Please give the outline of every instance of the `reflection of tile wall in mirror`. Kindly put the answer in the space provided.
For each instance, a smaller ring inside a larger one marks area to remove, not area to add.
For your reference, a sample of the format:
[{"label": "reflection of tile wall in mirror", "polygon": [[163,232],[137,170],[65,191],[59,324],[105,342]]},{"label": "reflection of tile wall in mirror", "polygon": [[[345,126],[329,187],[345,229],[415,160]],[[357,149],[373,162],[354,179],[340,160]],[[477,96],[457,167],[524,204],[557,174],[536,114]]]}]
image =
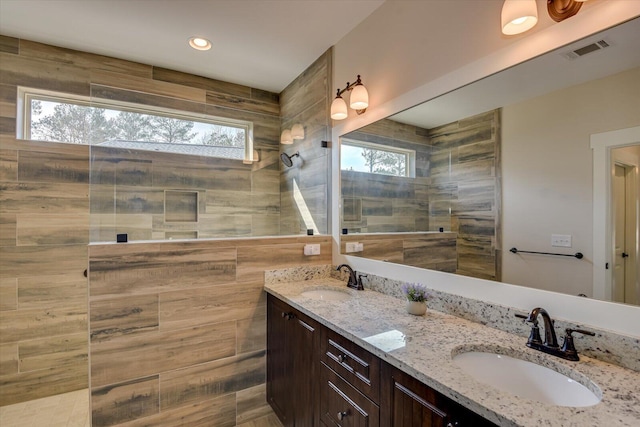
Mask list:
[{"label": "reflection of tile wall in mirror", "polygon": [[356,198],[344,197],[343,200],[343,221],[348,222],[357,221],[361,221],[362,217],[362,198]]},{"label": "reflection of tile wall in mirror", "polygon": [[[403,264],[452,272],[495,280],[499,275],[496,266],[496,242],[500,195],[497,191],[500,167],[499,146],[500,110],[494,110],[430,129],[420,128],[384,118],[382,125],[375,123],[346,135],[347,140],[385,141],[386,145],[414,149],[418,153],[415,178],[383,175],[349,170],[340,172],[344,207],[342,228],[347,228],[350,233],[400,233],[452,231],[456,236],[449,252],[440,249],[435,253],[432,240],[428,245],[412,243],[400,258],[390,245],[376,245],[375,256],[372,248],[356,255],[398,262]],[[362,202],[362,216],[355,224],[352,219],[349,201],[360,197]],[[385,254],[383,248],[388,248],[390,252]]]}]

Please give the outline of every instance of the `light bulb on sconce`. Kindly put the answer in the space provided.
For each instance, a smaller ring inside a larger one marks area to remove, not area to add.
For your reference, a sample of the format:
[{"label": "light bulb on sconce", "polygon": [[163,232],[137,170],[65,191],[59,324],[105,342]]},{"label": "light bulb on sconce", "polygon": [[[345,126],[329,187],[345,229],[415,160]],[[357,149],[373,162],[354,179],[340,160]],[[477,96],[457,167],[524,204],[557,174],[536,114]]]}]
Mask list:
[{"label": "light bulb on sconce", "polygon": [[335,120],[342,120],[348,117],[348,113],[347,104],[341,95],[350,90],[350,107],[355,110],[358,115],[363,114],[369,106],[369,99],[367,90],[361,81],[360,75],[358,75],[355,83],[347,83],[346,87],[342,90],[338,89],[337,94],[331,105],[331,118]]},{"label": "light bulb on sconce", "polygon": [[291,134],[293,140],[303,140],[305,135],[304,134],[304,127],[300,123],[292,125]]},{"label": "light bulb on sconce", "polygon": [[502,33],[506,35],[514,35],[522,33],[530,29],[535,26],[538,20],[536,0],[505,0],[502,8],[501,17],[501,23]]},{"label": "light bulb on sconce", "polygon": [[291,130],[289,129],[285,129],[284,131],[283,129],[281,136],[281,141],[280,139],[281,144],[289,145],[293,143],[293,139]]}]

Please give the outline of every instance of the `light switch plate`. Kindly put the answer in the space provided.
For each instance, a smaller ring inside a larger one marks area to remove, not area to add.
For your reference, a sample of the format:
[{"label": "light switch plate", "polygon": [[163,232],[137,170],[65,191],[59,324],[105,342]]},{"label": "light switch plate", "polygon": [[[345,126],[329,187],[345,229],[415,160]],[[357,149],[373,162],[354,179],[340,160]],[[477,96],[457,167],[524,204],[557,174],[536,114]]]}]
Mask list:
[{"label": "light switch plate", "polygon": [[568,235],[552,234],[551,241],[552,248],[553,247],[572,247],[572,236]]}]

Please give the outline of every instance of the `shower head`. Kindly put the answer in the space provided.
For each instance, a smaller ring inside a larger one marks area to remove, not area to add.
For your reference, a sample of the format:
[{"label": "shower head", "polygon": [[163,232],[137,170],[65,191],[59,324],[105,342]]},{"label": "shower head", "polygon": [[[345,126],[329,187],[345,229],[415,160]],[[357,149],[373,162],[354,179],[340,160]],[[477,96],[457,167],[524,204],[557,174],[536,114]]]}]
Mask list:
[{"label": "shower head", "polygon": [[299,152],[297,152],[292,155],[291,156],[286,153],[282,152],[284,153],[281,153],[280,157],[282,161],[285,166],[290,167],[293,165],[292,158],[295,157],[299,157]]}]

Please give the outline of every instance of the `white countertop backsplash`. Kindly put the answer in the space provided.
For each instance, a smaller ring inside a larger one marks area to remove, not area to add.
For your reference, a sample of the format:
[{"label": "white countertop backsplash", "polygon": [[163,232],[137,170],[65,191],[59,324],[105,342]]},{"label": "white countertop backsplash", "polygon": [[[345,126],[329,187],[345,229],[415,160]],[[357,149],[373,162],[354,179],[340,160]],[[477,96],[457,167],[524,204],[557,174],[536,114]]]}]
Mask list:
[{"label": "white countertop backsplash", "polygon": [[[364,278],[366,291],[357,291],[346,288],[344,274],[338,280],[333,266],[321,266],[269,271],[265,272],[265,290],[351,340],[384,360],[415,377],[429,386],[501,426],[608,426],[640,426],[640,373],[586,356],[587,351],[582,349],[587,339],[599,338],[597,352],[612,355],[611,361],[622,360],[631,366],[638,366],[640,347],[637,339],[607,333],[585,325],[578,326],[595,331],[599,335],[575,342],[582,359],[578,362],[571,362],[527,348],[525,344],[530,328],[514,317],[515,310],[436,291],[425,316],[412,316],[407,313],[399,288],[404,282],[371,276]],[[473,350],[495,352],[531,361],[551,368],[589,386],[584,379],[589,378],[598,388],[592,391],[602,395],[602,401],[595,406],[575,408],[554,406],[515,396],[482,384],[473,379],[452,362],[452,354]],[[300,294],[305,290],[318,287],[336,287],[352,294],[354,298],[331,302],[309,299]],[[386,344],[369,338],[388,331],[400,331],[403,347],[387,351]],[[557,320],[555,329],[560,338],[564,323]],[[613,344],[615,349],[601,347],[602,343]]]}]

